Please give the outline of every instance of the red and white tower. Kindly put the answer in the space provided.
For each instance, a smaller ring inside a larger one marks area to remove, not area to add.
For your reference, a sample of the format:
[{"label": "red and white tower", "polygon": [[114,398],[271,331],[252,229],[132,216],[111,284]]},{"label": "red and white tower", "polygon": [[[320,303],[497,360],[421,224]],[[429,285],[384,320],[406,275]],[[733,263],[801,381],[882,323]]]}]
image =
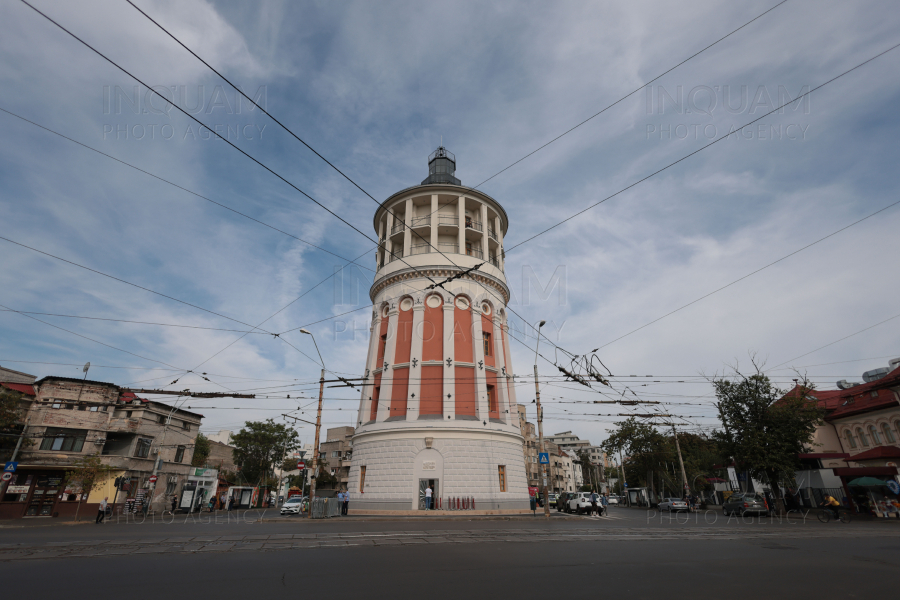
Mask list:
[{"label": "red and white tower", "polygon": [[[355,511],[416,510],[424,508],[425,488],[432,487],[435,507],[447,508],[448,498],[472,498],[476,510],[528,510],[529,498],[510,355],[506,305],[510,296],[503,269],[503,241],[508,225],[507,214],[498,202],[483,192],[462,186],[455,176],[455,157],[441,146],[429,158],[429,176],[419,185],[402,190],[385,200],[375,213],[374,226],[380,241],[377,257],[377,272],[369,294],[373,302],[373,317],[366,369],[366,382],[360,403],[349,481],[350,502]],[[478,270],[428,290],[432,282],[441,282],[479,264]]]}]

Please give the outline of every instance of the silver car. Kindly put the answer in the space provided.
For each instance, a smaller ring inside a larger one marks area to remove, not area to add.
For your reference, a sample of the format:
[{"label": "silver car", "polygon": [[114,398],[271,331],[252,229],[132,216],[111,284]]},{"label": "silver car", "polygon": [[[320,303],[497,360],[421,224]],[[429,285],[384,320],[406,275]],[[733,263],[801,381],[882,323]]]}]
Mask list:
[{"label": "silver car", "polygon": [[663,501],[659,502],[658,507],[659,511],[665,510],[671,512],[688,511],[689,507],[686,501],[680,498],[665,498]]},{"label": "silver car", "polygon": [[761,495],[754,493],[734,493],[723,503],[723,513],[726,515],[736,514],[742,516],[745,514],[755,514],[763,516],[768,516],[768,509],[764,500]]}]

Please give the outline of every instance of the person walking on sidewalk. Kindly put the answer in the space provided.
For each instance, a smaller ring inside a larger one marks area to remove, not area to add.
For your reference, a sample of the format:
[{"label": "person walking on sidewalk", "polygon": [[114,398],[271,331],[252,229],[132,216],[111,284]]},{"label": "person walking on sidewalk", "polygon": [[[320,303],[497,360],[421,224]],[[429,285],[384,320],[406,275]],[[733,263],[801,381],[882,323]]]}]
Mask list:
[{"label": "person walking on sidewalk", "polygon": [[603,512],[605,511],[608,517],[608,508],[609,504],[607,494],[604,493],[600,499],[601,504],[600,509],[600,516],[603,516]]},{"label": "person walking on sidewalk", "polygon": [[345,489],[343,493],[342,511],[342,515],[348,515],[349,499],[349,492]]},{"label": "person walking on sidewalk", "polygon": [[98,514],[95,523],[98,524],[102,524],[104,519],[106,515],[106,511],[108,503],[108,497],[104,497],[104,498],[100,503],[98,510]]},{"label": "person walking on sidewalk", "polygon": [[432,502],[432,489],[429,484],[426,488],[425,493],[425,510],[430,510]]}]

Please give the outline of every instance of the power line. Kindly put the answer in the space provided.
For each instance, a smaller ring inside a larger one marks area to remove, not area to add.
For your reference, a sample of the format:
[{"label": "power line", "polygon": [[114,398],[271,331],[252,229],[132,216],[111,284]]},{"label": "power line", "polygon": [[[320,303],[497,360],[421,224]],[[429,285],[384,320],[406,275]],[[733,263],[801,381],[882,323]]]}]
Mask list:
[{"label": "power line", "polygon": [[821,238],[802,247],[743,276],[657,318],[602,345],[598,349],[603,348],[616,342],[686,308],[701,301],[742,281],[803,251],[844,231],[872,217],[900,204],[900,199]]},{"label": "power line", "polygon": [[[283,129],[309,149],[374,202],[395,218],[395,214],[350,178],[286,126],[278,120],[235,85],[190,49],[150,16],[131,2],[127,0],[132,6],[201,62],[220,77],[240,94],[274,121]],[[199,124],[205,126],[200,121],[157,92],[126,70],[41,12],[32,7],[37,12],[52,22],[103,58],[130,76],[167,103],[173,106]],[[298,188],[274,171],[233,144],[216,133],[218,137],[243,154],[302,193],[311,200],[368,239],[373,242],[367,235]],[[415,235],[454,266],[461,269],[454,261],[438,248],[433,245],[413,228],[409,228],[410,232]],[[405,261],[402,256],[398,257],[391,252],[392,256],[436,285],[440,284]],[[472,277],[472,281],[494,297],[500,299],[494,291]],[[546,340],[558,349],[563,350],[545,336]],[[375,247],[380,247],[382,241],[378,240]],[[506,308],[521,318],[512,308]],[[539,330],[535,329],[538,335],[543,335]],[[27,5],[32,6],[25,0],[21,1]],[[530,325],[523,319],[526,324]]]},{"label": "power line", "polygon": [[249,327],[253,327],[252,325],[191,303],[179,299],[174,297],[128,281],[80,264],[21,243],[2,236],[0,236],[0,239],[38,253],[108,278],[174,301],[229,320]]},{"label": "power line", "polygon": [[303,243],[311,247],[331,255],[344,261],[355,264],[361,268],[370,271],[373,270],[324,248],[237,210],[217,201],[186,188],[169,180],[124,161],[38,123],[0,107],[0,111],[5,113],[94,152],[179,189],[222,208]]},{"label": "power line", "polygon": [[886,54],[897,48],[900,44],[896,44],[837,75],[789,101],[781,105],[736,129],[706,144],[671,163],[657,170],[578,212],[560,221],[506,250],[507,254],[513,250],[534,239],[581,215],[666,170],[684,161],[698,153],[741,131],[745,128],[778,111],[790,104],[798,101],[814,92]]},{"label": "power line", "polygon": [[23,311],[4,308],[0,310],[5,311],[17,312],[23,314],[61,317],[66,318],[92,320],[148,325],[168,327],[185,328],[218,331],[230,332],[253,333],[263,335],[271,335],[264,332],[209,327],[162,323],[107,318],[48,313],[29,311]]},{"label": "power line", "polygon": [[805,353],[783,362],[768,370],[773,370],[783,365],[813,353],[850,338],[897,318],[900,317],[900,313],[877,323],[834,341],[819,347],[814,350]]},{"label": "power line", "polygon": [[540,146],[483,181],[475,186],[476,189],[546,147],[610,109],[682,65],[759,19],[784,4],[787,0],[782,1],[720,38],[655,77],[591,116]]}]

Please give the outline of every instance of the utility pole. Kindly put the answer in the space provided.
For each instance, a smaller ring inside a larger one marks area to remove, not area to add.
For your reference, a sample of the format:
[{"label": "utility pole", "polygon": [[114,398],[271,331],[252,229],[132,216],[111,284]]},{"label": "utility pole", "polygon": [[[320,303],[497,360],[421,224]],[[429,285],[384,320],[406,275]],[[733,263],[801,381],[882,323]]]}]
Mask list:
[{"label": "utility pole", "polygon": [[620,490],[625,497],[626,505],[630,505],[630,499],[627,491],[623,461],[621,449],[619,451],[620,458],[619,465],[621,476]]},{"label": "utility pole", "polygon": [[324,385],[325,379],[325,369],[323,368],[320,375],[320,386],[317,415],[315,429],[313,460],[313,475],[310,484],[309,502],[310,502],[309,518],[311,519],[313,502],[315,498],[319,451],[320,435]]},{"label": "utility pole", "polygon": [[673,437],[675,438],[677,452],[679,460],[682,477],[682,481],[683,485],[682,494],[684,496],[690,492],[687,481],[683,460],[677,435],[674,424],[672,424]]},{"label": "utility pole", "polygon": [[[540,397],[537,360],[539,344],[541,335],[540,330],[546,321],[541,321],[538,326],[537,333],[536,351],[534,367],[534,376],[536,400],[536,404],[540,451],[541,455],[545,453],[545,445],[543,436],[542,423],[543,418]],[[546,518],[550,518],[548,487],[548,483],[547,464],[542,464],[542,489],[544,509],[544,514]]]}]

